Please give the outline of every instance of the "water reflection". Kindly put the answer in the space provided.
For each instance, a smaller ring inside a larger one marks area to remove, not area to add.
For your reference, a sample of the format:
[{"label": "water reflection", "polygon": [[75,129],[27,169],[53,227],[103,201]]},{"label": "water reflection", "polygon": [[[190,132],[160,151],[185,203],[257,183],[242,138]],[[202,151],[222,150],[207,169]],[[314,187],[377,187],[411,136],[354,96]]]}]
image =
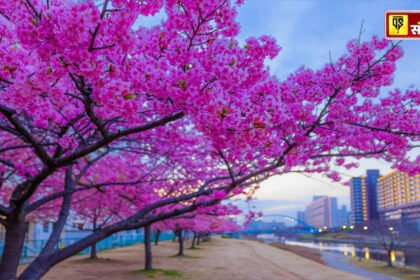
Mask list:
[{"label": "water reflection", "polygon": [[369,248],[367,247],[364,248],[365,254],[365,259],[367,260],[371,259],[370,258]]},{"label": "water reflection", "polygon": [[395,251],[391,251],[390,256],[391,254],[391,259],[392,263],[395,263],[396,261],[396,256]]},{"label": "water reflection", "polygon": [[[366,246],[363,248],[353,244],[340,243],[340,244],[320,242],[307,242],[297,241],[285,240],[285,243],[291,245],[308,247],[309,248],[318,249],[322,251],[327,251],[340,252],[347,256],[362,258],[368,260],[373,259],[386,261],[387,252],[380,248],[370,248]],[[400,265],[404,265],[404,253],[401,251],[391,251],[391,260],[393,264]]]},{"label": "water reflection", "polygon": [[[365,246],[363,247],[357,244],[343,243],[331,243],[311,241],[300,241],[284,239],[281,240],[272,236],[269,238],[262,238],[259,236],[256,238],[269,242],[282,242],[289,245],[299,246],[303,246],[308,248],[317,249],[323,251],[339,252],[346,256],[356,257],[362,259],[370,260],[370,259],[383,261],[387,261],[387,251],[379,247],[369,247]],[[401,251],[391,251],[391,260],[393,264],[400,266],[404,266],[404,253]]]}]

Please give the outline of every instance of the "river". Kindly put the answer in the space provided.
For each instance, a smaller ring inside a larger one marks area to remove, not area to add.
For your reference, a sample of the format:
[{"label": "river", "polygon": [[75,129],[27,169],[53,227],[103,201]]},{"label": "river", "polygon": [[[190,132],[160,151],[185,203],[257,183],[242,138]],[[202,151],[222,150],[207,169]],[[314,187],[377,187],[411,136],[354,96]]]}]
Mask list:
[{"label": "river", "polygon": [[[267,234],[260,234],[262,235],[257,235],[257,239],[267,242],[267,243],[278,242],[284,243],[290,245],[308,247],[306,248],[317,249],[323,252],[334,252],[339,253],[345,256],[368,260],[370,259],[385,262],[387,258],[386,251],[380,248],[365,246],[358,246],[357,244],[345,243],[346,242],[338,243],[331,243],[319,241],[308,241],[296,240],[281,238],[275,235]],[[399,250],[395,250],[391,252],[391,258],[394,265],[399,266],[405,266],[405,259],[404,252]]]}]

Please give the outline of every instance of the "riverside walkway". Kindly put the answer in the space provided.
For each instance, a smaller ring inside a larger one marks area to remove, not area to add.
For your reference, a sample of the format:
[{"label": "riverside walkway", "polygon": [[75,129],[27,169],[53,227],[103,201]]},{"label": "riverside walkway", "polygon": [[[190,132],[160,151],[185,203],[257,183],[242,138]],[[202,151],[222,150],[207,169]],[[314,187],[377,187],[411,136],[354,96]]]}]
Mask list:
[{"label": "riverside walkway", "polygon": [[320,280],[331,279],[350,280],[367,279],[320,264],[288,252],[254,241],[215,238],[210,242],[203,243],[199,250],[185,250],[186,257],[174,257],[177,251],[177,244],[169,241],[163,242],[157,246],[153,246],[154,258],[154,267],[162,270],[152,274],[147,274],[140,272],[143,266],[143,247],[139,245],[107,251],[99,254],[100,259],[94,261],[86,260],[86,256],[73,257],[59,265],[49,272],[43,279],[48,280],[91,280],[95,279],[108,280],[160,279],[205,280],[262,280],[285,279],[289,280],[300,279]]}]

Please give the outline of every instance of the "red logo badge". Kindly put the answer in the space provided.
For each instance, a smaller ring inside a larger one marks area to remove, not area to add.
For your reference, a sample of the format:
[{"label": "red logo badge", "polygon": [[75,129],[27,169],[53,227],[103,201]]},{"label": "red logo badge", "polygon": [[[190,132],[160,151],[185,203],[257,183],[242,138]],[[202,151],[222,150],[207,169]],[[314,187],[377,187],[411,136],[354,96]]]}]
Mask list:
[{"label": "red logo badge", "polygon": [[390,40],[395,39],[401,40],[402,39],[420,39],[420,11],[408,10],[403,11],[387,11],[385,14],[385,37]]}]

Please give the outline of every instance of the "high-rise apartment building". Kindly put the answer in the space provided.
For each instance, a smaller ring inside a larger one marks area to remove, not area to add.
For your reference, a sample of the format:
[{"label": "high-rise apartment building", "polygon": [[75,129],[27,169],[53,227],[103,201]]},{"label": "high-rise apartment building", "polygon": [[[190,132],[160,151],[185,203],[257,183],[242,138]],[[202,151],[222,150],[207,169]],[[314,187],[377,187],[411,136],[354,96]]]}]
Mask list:
[{"label": "high-rise apartment building", "polygon": [[420,200],[420,173],[416,176],[409,176],[405,173],[398,171],[394,171],[382,177],[379,180],[378,188],[379,208],[383,209],[386,208],[402,205],[419,200]]},{"label": "high-rise apartment building", "polygon": [[350,191],[351,199],[351,224],[359,224],[367,221],[368,219],[367,201],[366,186],[364,176],[360,177],[355,177],[351,179],[351,187]]},{"label": "high-rise apartment building", "polygon": [[366,184],[367,193],[368,215],[368,219],[371,220],[377,220],[379,219],[378,208],[378,202],[377,194],[378,184],[378,180],[380,176],[379,170],[367,170],[367,173],[365,178]]},{"label": "high-rise apartment building", "polygon": [[383,218],[387,220],[392,219],[401,219],[402,221],[409,222],[415,221],[420,219],[420,174],[413,176],[409,176],[406,173],[398,171],[394,171],[378,179],[378,204],[379,212]]},{"label": "high-rise apartment building", "polygon": [[371,220],[376,220],[379,218],[378,211],[377,199],[378,179],[380,177],[379,170],[367,170],[366,176],[356,177],[352,178],[350,184],[351,182],[351,224],[359,224],[364,223]]}]

